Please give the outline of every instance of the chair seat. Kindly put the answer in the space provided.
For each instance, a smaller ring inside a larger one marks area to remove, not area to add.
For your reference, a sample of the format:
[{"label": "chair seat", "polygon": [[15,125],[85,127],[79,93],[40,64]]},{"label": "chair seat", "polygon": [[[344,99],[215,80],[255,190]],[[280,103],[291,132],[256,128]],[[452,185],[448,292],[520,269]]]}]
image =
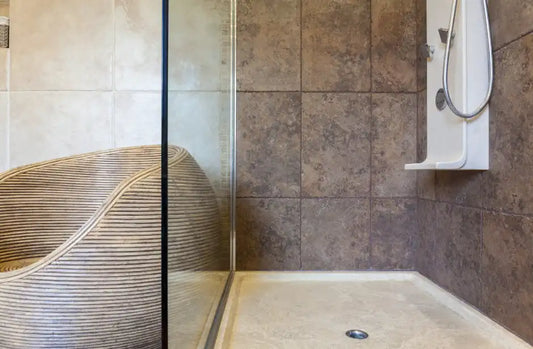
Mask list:
[{"label": "chair seat", "polygon": [[24,267],[28,266],[40,260],[42,258],[28,258],[26,259],[22,259],[6,262],[0,262],[0,272],[7,272],[23,268]]}]

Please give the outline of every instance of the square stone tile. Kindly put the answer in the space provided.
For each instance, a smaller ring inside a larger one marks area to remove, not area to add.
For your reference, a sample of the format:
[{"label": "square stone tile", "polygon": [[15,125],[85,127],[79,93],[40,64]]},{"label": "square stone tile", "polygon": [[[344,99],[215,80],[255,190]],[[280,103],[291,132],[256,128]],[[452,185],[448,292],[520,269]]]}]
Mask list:
[{"label": "square stone tile", "polygon": [[527,33],[533,30],[533,2],[530,0],[501,0],[499,1],[489,1],[489,11],[494,48],[497,49]]},{"label": "square stone tile", "polygon": [[7,91],[8,76],[9,64],[8,65],[9,61],[8,59],[10,54],[9,51],[11,50],[4,48],[0,48],[0,91]]},{"label": "square stone tile", "polygon": [[309,197],[344,197],[367,196],[369,192],[370,178],[370,95],[366,94],[340,93],[325,94],[317,93],[304,93],[303,97],[302,146],[302,195]]},{"label": "square stone tile", "polygon": [[435,200],[436,197],[435,192],[435,181],[436,171],[430,170],[416,170],[417,193],[417,197],[423,199],[431,200]]},{"label": "square stone tile", "polygon": [[169,89],[177,91],[221,91],[228,90],[229,80],[231,47],[229,39],[230,19],[230,0],[174,0],[169,3],[170,18],[169,55]]},{"label": "square stone tile", "polygon": [[182,92],[169,92],[168,138],[169,144],[175,145],[185,148],[193,157],[208,177],[217,194],[226,193],[227,178],[229,174],[230,144],[225,128],[229,123],[229,100],[226,94],[221,92],[208,92],[182,91]]},{"label": "square stone tile", "polygon": [[493,97],[490,104],[491,120],[491,169],[485,173],[486,179],[484,186],[485,206],[492,209],[522,214],[533,214],[533,155],[533,63],[533,33],[509,45],[495,53],[495,80]]},{"label": "square stone tile", "polygon": [[416,0],[372,0],[371,4],[372,28],[372,92],[413,92],[417,90],[417,62],[416,39]]},{"label": "square stone tile", "polygon": [[161,144],[161,94],[156,92],[119,92],[115,94],[114,116],[115,114],[115,141],[117,147],[133,146],[155,144]]},{"label": "square stone tile", "polygon": [[427,109],[427,91],[425,89],[417,93],[417,161],[421,162],[425,160],[427,156],[427,116],[428,118]]},{"label": "square stone tile", "polygon": [[237,29],[237,72],[238,90],[243,91],[295,91],[300,89],[300,67],[301,61],[300,48],[301,44],[300,37],[300,0],[242,0],[238,2]]},{"label": "square stone tile", "polygon": [[8,101],[9,97],[7,92],[0,92],[0,172],[5,171],[9,168],[8,158],[9,150],[9,141],[8,132],[9,134],[8,125]]},{"label": "square stone tile", "polygon": [[112,86],[112,69],[114,42],[113,12],[114,0],[51,0],[47,1],[37,0],[15,0],[10,2],[10,12],[11,90],[110,90]]},{"label": "square stone tile", "polygon": [[[417,139],[417,161],[421,162],[426,159],[427,151],[427,92],[425,89],[417,93],[417,118],[418,122]],[[437,171],[429,170],[419,171],[416,171],[417,189],[417,197],[430,200],[435,200],[435,176]]]},{"label": "square stone tile", "polygon": [[414,253],[416,240],[417,218],[416,213],[417,199],[376,199],[372,201],[371,216],[372,221],[371,242],[371,268],[379,270],[414,270]]},{"label": "square stone tile", "polygon": [[115,90],[161,90],[161,40],[155,39],[161,37],[162,33],[161,16],[161,2],[150,0],[116,0],[115,5]]},{"label": "square stone tile", "polygon": [[426,89],[427,81],[427,57],[424,50],[422,48],[427,41],[426,4],[427,0],[416,0],[416,41],[417,63],[417,90],[420,91]]},{"label": "square stone tile", "polygon": [[369,91],[371,86],[370,71],[370,2],[366,0],[336,0],[332,1],[314,0],[303,0],[302,59],[302,75],[304,91]]},{"label": "square stone tile", "polygon": [[533,343],[533,264],[533,222],[531,218],[486,212],[483,216],[483,253],[482,264],[483,310],[492,318],[531,343]]},{"label": "square stone tile", "polygon": [[486,171],[435,171],[435,192],[437,200],[449,202],[474,207],[481,207],[483,198],[483,186]]},{"label": "square stone tile", "polygon": [[417,205],[417,212],[418,232],[416,240],[415,259],[415,269],[419,272],[432,280],[436,280],[435,259],[436,243],[436,202],[429,200],[418,200]]},{"label": "square stone tile", "polygon": [[239,93],[237,117],[238,121],[237,132],[237,168],[238,178],[237,195],[247,197],[295,197],[300,195],[300,117],[301,105],[299,93],[292,93],[276,92],[274,93]]},{"label": "square stone tile", "polygon": [[298,199],[237,199],[237,228],[237,270],[298,270],[300,266],[300,204]]},{"label": "square stone tile", "polygon": [[112,92],[91,92],[67,91],[65,92],[17,92],[11,93],[10,108],[11,112],[10,123],[10,166],[14,167],[51,159],[83,153],[113,148],[112,118],[113,108],[113,99]]},{"label": "square stone tile", "polygon": [[369,244],[370,212],[369,199],[302,199],[302,270],[344,270],[369,269]]},{"label": "square stone tile", "polygon": [[482,243],[481,232],[481,210],[443,203],[436,203],[436,222],[437,226],[435,247],[435,262],[436,282],[456,295],[479,309],[481,305],[481,247]]},{"label": "square stone tile", "polygon": [[378,197],[405,196],[416,196],[416,171],[404,171],[404,164],[415,162],[417,149],[416,139],[417,117],[417,94],[372,94],[372,195]]}]

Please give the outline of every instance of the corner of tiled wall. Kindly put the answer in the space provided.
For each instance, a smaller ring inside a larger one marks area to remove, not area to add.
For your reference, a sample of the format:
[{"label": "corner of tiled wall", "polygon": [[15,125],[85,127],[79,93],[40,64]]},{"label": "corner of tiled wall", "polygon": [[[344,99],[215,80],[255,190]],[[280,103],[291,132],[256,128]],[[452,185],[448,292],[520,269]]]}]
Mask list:
[{"label": "corner of tiled wall", "polygon": [[[440,171],[430,174],[420,173],[418,179],[418,210],[419,240],[416,256],[418,270],[431,279],[480,309],[492,318],[533,344],[533,304],[530,299],[533,292],[533,274],[531,268],[533,257],[533,172],[532,154],[533,102],[533,2],[526,0],[489,1],[494,50],[495,70],[494,91],[490,105],[490,171],[464,172]],[[426,141],[420,135],[425,126],[425,110],[419,106],[419,156],[423,157],[422,151]]]},{"label": "corner of tiled wall", "polygon": [[326,2],[318,0],[244,0],[238,2],[238,135],[237,268],[243,270],[298,270],[413,269],[416,225],[416,174],[403,170],[403,164],[416,161],[417,104],[416,1],[356,0]]}]

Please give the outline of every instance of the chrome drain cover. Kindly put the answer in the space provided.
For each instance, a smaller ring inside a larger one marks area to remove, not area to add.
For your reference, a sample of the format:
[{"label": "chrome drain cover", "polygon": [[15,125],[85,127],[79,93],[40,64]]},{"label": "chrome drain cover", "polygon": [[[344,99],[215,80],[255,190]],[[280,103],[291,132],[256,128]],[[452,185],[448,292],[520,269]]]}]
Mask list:
[{"label": "chrome drain cover", "polygon": [[363,340],[369,337],[368,333],[364,331],[355,329],[350,330],[346,331],[346,336],[350,337],[350,338]]}]

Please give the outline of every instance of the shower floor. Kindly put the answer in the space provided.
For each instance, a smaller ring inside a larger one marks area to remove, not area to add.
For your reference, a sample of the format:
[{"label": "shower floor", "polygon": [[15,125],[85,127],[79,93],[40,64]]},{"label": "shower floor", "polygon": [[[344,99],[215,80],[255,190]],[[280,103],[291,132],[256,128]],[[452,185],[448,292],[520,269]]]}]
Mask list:
[{"label": "shower floor", "polygon": [[[289,348],[405,348],[472,349],[533,348],[474,309],[432,283],[416,272],[315,273],[284,272],[237,272],[235,277],[217,341],[216,349]],[[369,333],[369,337],[364,340],[348,338],[344,333],[350,329],[361,329]]]},{"label": "shower floor", "polygon": [[169,290],[168,302],[169,312],[169,349],[183,349],[202,348],[206,340],[222,293],[228,276],[229,272],[191,271],[193,272],[172,272],[168,274]]}]

